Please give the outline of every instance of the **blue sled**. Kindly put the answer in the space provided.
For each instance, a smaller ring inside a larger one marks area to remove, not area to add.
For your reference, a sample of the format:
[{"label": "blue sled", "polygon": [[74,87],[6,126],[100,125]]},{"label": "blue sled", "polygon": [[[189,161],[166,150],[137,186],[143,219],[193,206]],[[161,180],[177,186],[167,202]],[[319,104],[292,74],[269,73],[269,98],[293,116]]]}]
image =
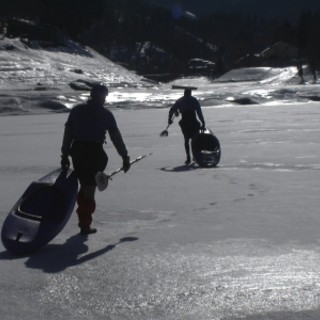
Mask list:
[{"label": "blue sled", "polygon": [[32,182],[11,210],[4,222],[1,233],[1,239],[5,248],[12,253],[22,255],[31,253],[41,248],[49,242],[60,233],[70,218],[76,202],[78,187],[78,183],[76,175],[73,170],[64,171],[57,169],[36,181]]}]

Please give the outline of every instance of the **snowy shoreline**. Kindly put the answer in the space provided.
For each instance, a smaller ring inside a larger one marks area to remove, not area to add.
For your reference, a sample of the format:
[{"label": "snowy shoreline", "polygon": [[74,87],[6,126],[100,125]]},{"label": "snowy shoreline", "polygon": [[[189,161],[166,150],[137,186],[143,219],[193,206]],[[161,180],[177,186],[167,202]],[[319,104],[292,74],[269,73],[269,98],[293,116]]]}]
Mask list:
[{"label": "snowy shoreline", "polygon": [[311,77],[306,73],[305,77],[306,81],[305,85],[300,85],[296,67],[277,68],[263,67],[236,69],[228,72],[218,79],[212,79],[204,77],[185,78],[177,79],[169,83],[154,83],[112,62],[89,48],[83,48],[71,41],[68,47],[45,50],[40,48],[34,49],[27,47],[18,39],[5,39],[0,39],[0,116],[7,115],[54,113],[66,112],[76,104],[87,99],[90,83],[99,82],[105,82],[110,88],[110,93],[108,99],[108,107],[114,109],[151,109],[168,108],[183,92],[171,89],[173,84],[195,86],[199,88],[194,93],[204,107],[218,107],[238,105],[264,105],[301,102],[320,101],[320,84],[311,84]]}]

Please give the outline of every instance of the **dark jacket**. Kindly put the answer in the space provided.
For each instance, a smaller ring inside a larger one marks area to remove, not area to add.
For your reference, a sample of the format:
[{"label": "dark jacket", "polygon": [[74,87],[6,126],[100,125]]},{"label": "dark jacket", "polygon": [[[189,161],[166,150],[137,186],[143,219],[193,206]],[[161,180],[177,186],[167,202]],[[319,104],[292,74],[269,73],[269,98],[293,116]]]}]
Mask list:
[{"label": "dark jacket", "polygon": [[174,104],[170,109],[169,114],[169,121],[172,121],[172,117],[178,110],[182,117],[182,122],[187,121],[191,121],[196,120],[196,115],[197,115],[199,119],[203,126],[204,126],[205,123],[200,104],[196,98],[190,95],[185,95],[177,100]]},{"label": "dark jacket", "polygon": [[61,150],[63,155],[68,156],[73,142],[90,142],[102,144],[106,141],[106,133],[109,132],[110,138],[121,157],[126,157],[128,153],[119,130],[115,119],[112,112],[100,105],[96,105],[91,99],[87,103],[81,104],[73,108],[71,111],[65,126],[64,136]]}]

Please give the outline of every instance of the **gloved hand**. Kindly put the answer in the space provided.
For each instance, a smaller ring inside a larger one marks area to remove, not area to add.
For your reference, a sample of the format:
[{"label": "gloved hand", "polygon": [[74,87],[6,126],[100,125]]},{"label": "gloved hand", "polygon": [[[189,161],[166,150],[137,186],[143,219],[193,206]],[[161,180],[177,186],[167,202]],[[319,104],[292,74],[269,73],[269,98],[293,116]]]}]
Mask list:
[{"label": "gloved hand", "polygon": [[61,155],[61,160],[60,164],[62,169],[64,170],[68,170],[70,166],[70,162],[68,156],[64,155]]},{"label": "gloved hand", "polygon": [[205,131],[206,127],[205,129],[205,123],[202,123],[200,130],[203,131]]},{"label": "gloved hand", "polygon": [[130,158],[129,156],[125,156],[124,158],[123,156],[123,165],[122,167],[124,172],[126,172],[130,169],[131,165],[130,162]]},{"label": "gloved hand", "polygon": [[170,125],[174,122],[173,121],[172,119],[168,119],[168,125]]}]

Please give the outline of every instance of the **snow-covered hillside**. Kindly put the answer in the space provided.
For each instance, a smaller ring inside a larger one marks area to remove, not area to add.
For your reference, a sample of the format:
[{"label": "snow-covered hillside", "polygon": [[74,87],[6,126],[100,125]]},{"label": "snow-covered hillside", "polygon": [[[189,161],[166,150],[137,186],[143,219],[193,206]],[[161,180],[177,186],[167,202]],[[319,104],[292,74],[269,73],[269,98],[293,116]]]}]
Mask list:
[{"label": "snow-covered hillside", "polygon": [[91,49],[83,47],[76,43],[69,41],[67,47],[52,48],[42,49],[37,43],[33,43],[31,48],[18,39],[2,39],[0,42],[0,94],[1,112],[26,112],[36,108],[45,109],[59,110],[64,108],[79,100],[80,91],[87,91],[91,87],[87,85],[96,82],[103,82],[114,88],[124,88],[148,86],[148,83],[134,73],[129,71],[107,59]]},{"label": "snow-covered hillside", "polygon": [[74,42],[69,41],[67,47],[51,48],[42,49],[38,43],[32,43],[27,46],[18,39],[5,39],[0,40],[0,114],[14,114],[60,112],[66,111],[79,102],[87,99],[90,86],[93,82],[105,82],[109,87],[108,105],[112,108],[167,108],[181,95],[181,91],[171,89],[173,84],[198,86],[198,90],[193,93],[205,107],[219,107],[237,104],[261,104],[288,103],[298,101],[320,101],[319,84],[311,84],[310,78],[306,72],[306,84],[301,86],[296,67],[278,68],[263,67],[257,68],[247,68],[231,70],[221,77],[215,80],[205,77],[185,78],[177,79],[170,83],[162,84],[152,82],[121,66],[116,64],[89,48],[85,48]]}]

